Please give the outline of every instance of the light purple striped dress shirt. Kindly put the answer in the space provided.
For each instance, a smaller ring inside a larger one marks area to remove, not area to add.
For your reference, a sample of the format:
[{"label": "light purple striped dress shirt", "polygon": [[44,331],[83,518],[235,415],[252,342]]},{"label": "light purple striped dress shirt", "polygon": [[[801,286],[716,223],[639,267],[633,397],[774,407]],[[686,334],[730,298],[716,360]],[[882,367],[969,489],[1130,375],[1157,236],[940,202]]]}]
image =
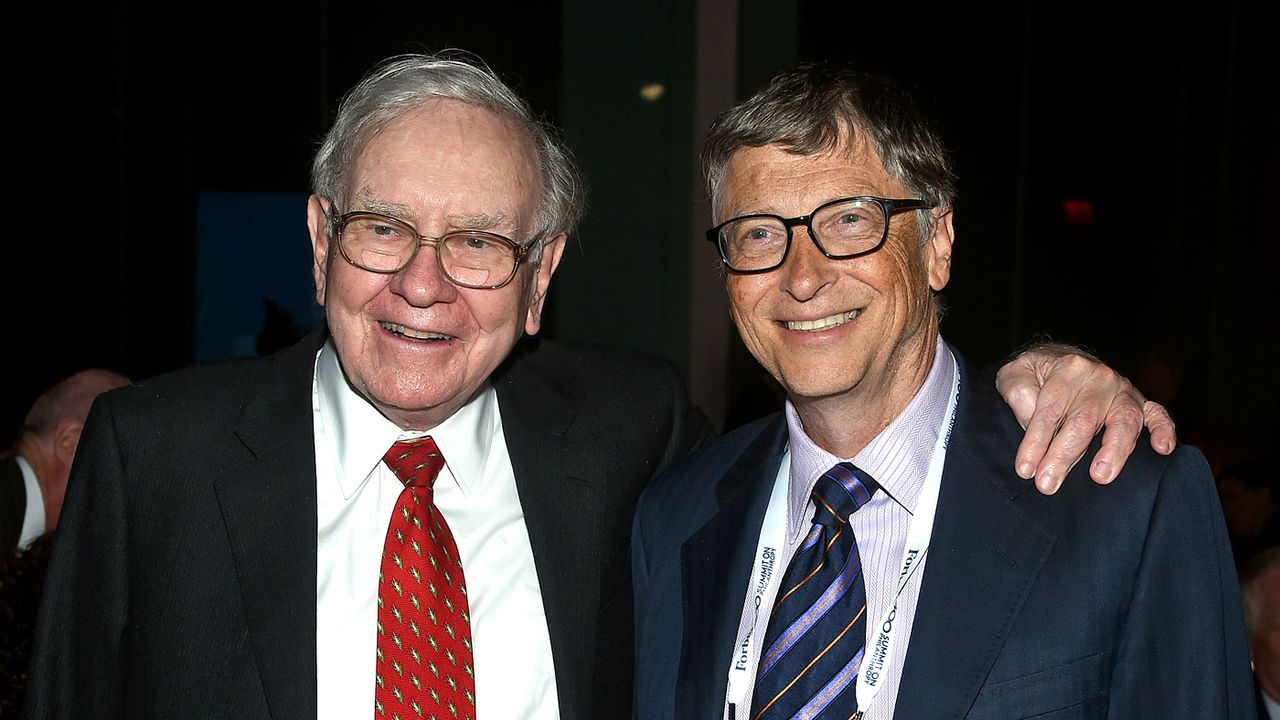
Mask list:
[{"label": "light purple striped dress shirt", "polygon": [[[852,523],[862,561],[868,600],[868,628],[876,624],[892,604],[910,522],[944,421],[957,363],[939,337],[932,366],[922,386],[901,414],[852,459],[836,457],[816,445],[804,432],[795,408],[787,401],[786,416],[789,432],[789,478],[786,540],[778,555],[777,566],[784,569],[812,524],[813,506],[810,495],[819,477],[837,463],[847,460],[871,475],[883,488],[855,514]],[[865,714],[866,720],[888,720],[892,717],[921,583],[928,555],[912,575],[899,598],[897,649],[889,664],[886,681]],[[750,629],[755,615],[750,588],[744,588],[744,605],[735,648]],[[753,659],[760,656],[760,645],[768,619],[766,611],[762,611],[751,642]],[[777,591],[776,583],[762,598],[761,608],[771,608]],[[738,704],[735,715],[738,720],[751,717],[747,708]],[[748,685],[745,693],[748,704],[752,690]],[[733,658],[724,658],[726,672]],[[740,698],[727,699],[737,704]]]}]

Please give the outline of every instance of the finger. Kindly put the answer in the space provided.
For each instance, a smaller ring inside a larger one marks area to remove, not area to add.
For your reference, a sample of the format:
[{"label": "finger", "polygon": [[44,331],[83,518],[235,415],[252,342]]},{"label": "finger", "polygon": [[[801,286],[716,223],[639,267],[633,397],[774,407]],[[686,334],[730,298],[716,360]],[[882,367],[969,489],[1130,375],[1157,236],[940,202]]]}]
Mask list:
[{"label": "finger", "polygon": [[[1127,408],[1135,417],[1140,406],[1134,397],[1124,397],[1117,406],[1116,399],[1132,391],[1130,384],[1111,369],[1085,358],[1073,356],[1061,360],[1062,382],[1073,381],[1079,389],[1074,395],[1065,409],[1066,416],[1036,470],[1037,487],[1043,492],[1054,493],[1070,471],[1087,450],[1102,424],[1114,407],[1120,414]],[[1047,392],[1054,378],[1050,377],[1046,387]]]},{"label": "finger", "polygon": [[1062,391],[1047,387],[1040,392],[1039,399],[1032,415],[1026,424],[1026,431],[1015,456],[1015,469],[1020,478],[1029,479],[1037,476],[1044,457],[1061,425],[1071,398]]},{"label": "finger", "polygon": [[1036,469],[1035,476],[1037,489],[1046,494],[1053,494],[1058,489],[1069,472],[1083,455],[1101,426],[1103,412],[1099,411],[1097,399],[1081,395],[1085,402],[1075,404],[1053,439]]},{"label": "finger", "polygon": [[1020,356],[1002,366],[997,373],[996,380],[997,390],[1012,410],[1020,425],[1026,429],[1035,409],[1041,386],[1035,369]]},{"label": "finger", "polygon": [[1095,482],[1103,484],[1109,483],[1118,475],[1135,448],[1142,426],[1142,417],[1141,406],[1137,398],[1131,393],[1120,393],[1106,416],[1104,433],[1101,445],[1090,467],[1090,475]]},{"label": "finger", "polygon": [[1176,429],[1175,423],[1166,408],[1160,404],[1153,401],[1147,401],[1143,407],[1143,415],[1144,423],[1151,434],[1151,445],[1156,452],[1167,455],[1173,451],[1177,444]]},{"label": "finger", "polygon": [[[1100,405],[1102,395],[1097,390],[1114,379],[1104,373],[1099,379],[1093,379],[1099,366],[1086,358],[1072,355],[1055,359],[1043,374],[1044,386],[1040,391],[1034,411],[1026,426],[1027,432],[1016,454],[1015,469],[1023,479],[1036,478],[1042,491],[1055,492],[1066,472],[1060,472],[1064,464],[1061,459],[1047,458],[1051,461],[1046,466],[1046,460],[1069,411],[1077,411],[1083,402]],[[1082,399],[1077,397],[1082,390],[1093,393]],[[1078,456],[1070,459],[1065,465],[1073,464]],[[1109,400],[1114,390],[1104,396]],[[1048,476],[1041,476],[1042,471],[1048,471]]]}]

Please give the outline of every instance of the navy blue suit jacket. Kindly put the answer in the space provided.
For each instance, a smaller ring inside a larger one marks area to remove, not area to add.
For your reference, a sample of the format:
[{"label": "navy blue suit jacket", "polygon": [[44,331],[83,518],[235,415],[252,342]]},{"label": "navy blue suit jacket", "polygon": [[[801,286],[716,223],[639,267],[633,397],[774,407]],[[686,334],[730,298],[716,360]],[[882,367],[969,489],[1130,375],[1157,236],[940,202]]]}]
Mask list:
[{"label": "navy blue suit jacket", "polygon": [[[1086,476],[1093,450],[1076,466],[1057,495],[1044,497],[1011,470],[1022,431],[987,377],[977,379],[962,365],[956,424],[946,460],[935,526],[894,715],[903,720],[954,718],[1253,718],[1254,710],[1249,662],[1234,568],[1213,481],[1202,455],[1185,445],[1167,458],[1153,453],[1144,438],[1113,485],[1098,486]],[[779,413],[745,427],[704,448],[654,483],[641,498],[633,532],[637,630],[636,717],[648,720],[721,718],[731,656],[768,496],[787,443],[786,421]]]},{"label": "navy blue suit jacket", "polygon": [[[148,718],[179,717],[292,720],[316,716],[316,485],[311,376],[322,336],[316,336],[268,358],[185,370],[104,395],[94,406],[77,454],[40,611],[26,709],[29,718]],[[635,500],[644,484],[708,436],[709,425],[691,405],[673,368],[655,359],[601,346],[543,343],[523,343],[493,377],[515,479],[538,575],[551,645],[562,719],[627,718],[631,695],[631,594],[627,546]]]}]

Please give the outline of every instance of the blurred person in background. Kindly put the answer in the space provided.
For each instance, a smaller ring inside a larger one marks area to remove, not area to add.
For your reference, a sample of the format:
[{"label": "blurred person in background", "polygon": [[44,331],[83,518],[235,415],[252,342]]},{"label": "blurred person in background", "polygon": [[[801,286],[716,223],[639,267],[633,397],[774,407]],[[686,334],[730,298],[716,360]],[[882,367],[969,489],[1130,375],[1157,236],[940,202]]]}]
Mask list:
[{"label": "blurred person in background", "polygon": [[37,610],[72,463],[89,409],[99,394],[129,384],[127,377],[105,369],[91,368],[75,373],[44,392],[34,402],[19,433],[14,454],[0,458],[0,717],[15,717],[21,706],[23,692],[28,676],[28,666]]},{"label": "blurred person in background", "polygon": [[90,368],[76,373],[56,384],[37,398],[26,417],[12,455],[0,458],[0,556],[9,556],[17,549],[26,548],[34,539],[57,526],[73,459],[90,408],[99,394],[129,384],[128,378],[106,369]]},{"label": "blurred person in background", "polygon": [[1280,545],[1274,545],[1256,554],[1246,565],[1241,575],[1241,585],[1250,650],[1258,699],[1258,716],[1260,720],[1280,720]]}]

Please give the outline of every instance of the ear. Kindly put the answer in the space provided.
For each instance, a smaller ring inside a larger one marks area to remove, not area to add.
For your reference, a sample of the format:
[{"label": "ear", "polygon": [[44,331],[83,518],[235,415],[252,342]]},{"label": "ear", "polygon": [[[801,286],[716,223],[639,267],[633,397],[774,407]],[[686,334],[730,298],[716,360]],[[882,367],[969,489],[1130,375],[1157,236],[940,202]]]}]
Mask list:
[{"label": "ear", "polygon": [[64,418],[55,425],[53,437],[54,441],[54,450],[59,462],[63,463],[65,467],[70,467],[83,429],[83,422],[74,418]]},{"label": "ear", "polygon": [[308,200],[307,213],[307,224],[313,249],[313,274],[316,290],[316,300],[322,307],[325,303],[325,293],[327,274],[327,265],[330,246],[328,230],[329,201],[325,198],[313,194]]},{"label": "ear", "polygon": [[544,242],[541,260],[535,271],[532,286],[530,290],[531,295],[526,319],[525,330],[528,335],[535,335],[541,328],[541,316],[550,282],[553,275],[560,261],[566,244],[567,236],[562,233]]},{"label": "ear", "polygon": [[935,292],[940,292],[949,282],[951,267],[952,248],[954,240],[953,210],[950,206],[933,211],[933,232],[925,247],[930,287]]}]

